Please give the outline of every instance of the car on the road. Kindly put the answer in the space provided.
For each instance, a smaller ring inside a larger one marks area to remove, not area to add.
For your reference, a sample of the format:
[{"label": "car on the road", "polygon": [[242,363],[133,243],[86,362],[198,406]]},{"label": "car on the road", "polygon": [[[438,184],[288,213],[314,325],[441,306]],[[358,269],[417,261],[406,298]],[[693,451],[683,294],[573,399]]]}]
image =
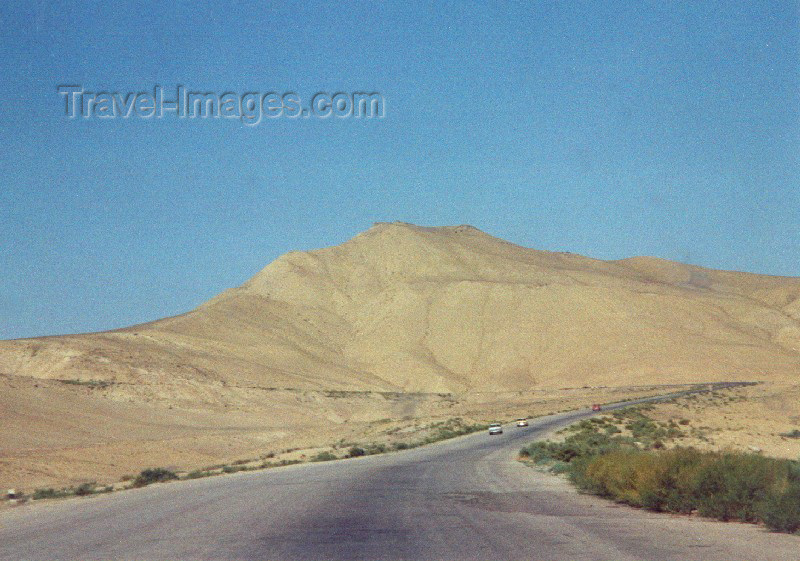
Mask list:
[{"label": "car on the road", "polygon": [[525,427],[529,426],[528,420],[523,418],[519,418],[521,419],[517,419],[516,424],[517,427]]},{"label": "car on the road", "polygon": [[489,425],[488,432],[489,430],[489,435],[494,435],[501,434],[503,433],[503,429],[501,424],[499,423],[492,423]]},{"label": "car on the road", "polygon": [[601,411],[602,409],[601,405],[599,404],[593,404],[592,407],[592,411]]}]

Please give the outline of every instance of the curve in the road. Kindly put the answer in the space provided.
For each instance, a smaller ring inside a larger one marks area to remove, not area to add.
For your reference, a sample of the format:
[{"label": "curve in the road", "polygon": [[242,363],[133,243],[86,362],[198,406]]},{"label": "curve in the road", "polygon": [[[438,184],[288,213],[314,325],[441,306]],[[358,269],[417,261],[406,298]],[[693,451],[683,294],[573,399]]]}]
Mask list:
[{"label": "curve in the road", "polygon": [[[534,419],[528,428],[509,427],[500,437],[479,433],[404,452],[318,464],[310,464],[150,487],[109,495],[20,508],[0,515],[0,560],[256,560],[423,559],[483,560],[492,559],[605,560],[793,560],[800,559],[800,537],[765,532],[760,527],[645,512],[575,493],[563,480],[525,467],[514,459],[523,444],[569,423],[593,415],[589,410]],[[606,407],[611,410],[643,400]]]}]

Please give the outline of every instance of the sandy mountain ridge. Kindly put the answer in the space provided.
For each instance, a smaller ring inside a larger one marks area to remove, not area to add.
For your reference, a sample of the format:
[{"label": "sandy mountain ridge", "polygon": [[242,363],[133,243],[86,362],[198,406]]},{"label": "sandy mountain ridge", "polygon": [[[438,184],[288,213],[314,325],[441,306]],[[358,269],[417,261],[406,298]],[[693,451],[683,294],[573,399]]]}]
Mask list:
[{"label": "sandy mountain ridge", "polygon": [[342,245],[314,251],[291,252],[277,259],[240,287],[230,289],[186,314],[116,331],[0,342],[0,374],[46,379],[108,381],[130,386],[129,393],[175,393],[174,399],[213,399],[214,387],[257,387],[424,392],[510,391],[549,387],[753,380],[797,382],[800,378],[800,279],[711,270],[648,257],[608,261],[519,247],[468,226],[429,228],[402,223],[380,223]]},{"label": "sandy mountain ridge", "polygon": [[731,439],[764,447],[764,438],[789,458],[797,455],[778,434],[789,430],[797,410],[769,396],[796,396],[800,374],[800,279],[717,271],[651,258],[605,261],[519,247],[467,226],[430,228],[396,223],[377,225],[340,246],[283,255],[247,282],[182,315],[109,332],[0,341],[0,488],[23,488],[116,482],[147,467],[160,466],[186,471],[253,458],[306,459],[336,443],[421,439],[434,423],[458,417],[479,422],[535,415],[668,391],[656,384],[766,379],[766,398],[753,394],[758,415],[749,415],[758,438],[741,433],[742,421],[734,418]]}]

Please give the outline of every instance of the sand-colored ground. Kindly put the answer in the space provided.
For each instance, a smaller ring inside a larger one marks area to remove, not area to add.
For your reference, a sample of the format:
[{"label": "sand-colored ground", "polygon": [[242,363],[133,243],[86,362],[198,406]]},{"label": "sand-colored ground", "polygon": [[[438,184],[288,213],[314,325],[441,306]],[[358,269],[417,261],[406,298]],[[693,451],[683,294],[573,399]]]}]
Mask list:
[{"label": "sand-colored ground", "polygon": [[800,460],[800,431],[797,437],[785,436],[800,430],[800,384],[761,384],[756,386],[729,389],[707,394],[679,398],[673,403],[658,404],[646,415],[658,421],[667,422],[671,420],[688,422],[679,424],[685,435],[671,445],[691,446],[708,450],[732,450],[750,452],[760,452],[767,456]]},{"label": "sand-colored ground", "polygon": [[669,387],[548,389],[528,392],[488,393],[471,395],[403,394],[360,392],[217,389],[221,403],[174,406],[168,400],[147,402],[125,398],[126,388],[84,386],[54,381],[0,376],[0,409],[3,413],[3,431],[0,449],[0,487],[31,491],[37,488],[72,486],[91,481],[109,485],[149,467],[165,467],[180,472],[243,461],[307,460],[320,451],[332,450],[341,456],[349,446],[377,443],[416,442],[430,434],[436,424],[459,417],[467,424],[509,420],[522,416],[536,416],[611,401],[667,392]]},{"label": "sand-colored ground", "polygon": [[326,446],[332,442],[378,438],[381,430],[406,430],[394,421],[415,426],[457,416],[486,421],[609,401],[590,388],[725,381],[766,381],[776,384],[800,384],[800,279],[717,271],[650,258],[603,261],[575,255],[521,248],[467,226],[428,228],[398,223],[379,224],[342,245],[315,251],[292,252],[276,260],[249,281],[182,315],[110,332],[0,342],[0,485],[22,487],[69,484],[92,479],[105,482],[153,465],[189,469],[287,449]]}]

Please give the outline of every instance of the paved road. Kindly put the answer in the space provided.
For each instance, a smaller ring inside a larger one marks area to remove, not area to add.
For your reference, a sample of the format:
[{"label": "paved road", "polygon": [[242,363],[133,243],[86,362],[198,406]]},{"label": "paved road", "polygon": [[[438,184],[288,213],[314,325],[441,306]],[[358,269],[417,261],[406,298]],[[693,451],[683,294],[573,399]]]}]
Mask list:
[{"label": "paved road", "polygon": [[0,559],[5,560],[272,560],[408,559],[413,560],[637,560],[771,560],[800,560],[800,537],[773,534],[751,525],[731,524],[640,511],[576,493],[560,479],[526,467],[513,459],[522,444],[559,426],[589,414],[582,412],[537,419],[527,428],[509,427],[501,437],[481,433],[406,452],[327,463],[296,466],[151,487],[109,495],[22,507],[0,514]]}]

